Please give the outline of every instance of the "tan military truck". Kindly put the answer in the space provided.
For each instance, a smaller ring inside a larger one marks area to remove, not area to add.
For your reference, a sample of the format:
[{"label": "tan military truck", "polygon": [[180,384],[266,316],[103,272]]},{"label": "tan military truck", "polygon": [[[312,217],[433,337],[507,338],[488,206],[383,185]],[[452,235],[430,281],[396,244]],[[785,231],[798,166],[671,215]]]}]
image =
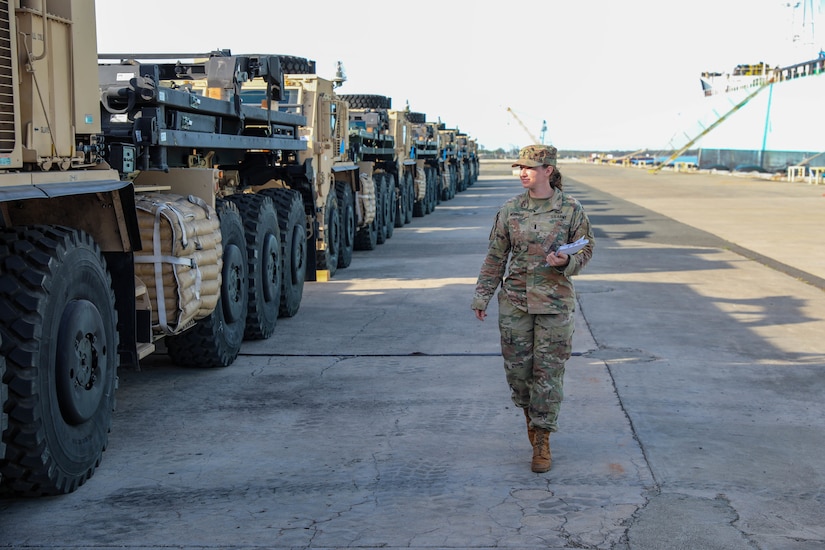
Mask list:
[{"label": "tan military truck", "polygon": [[[315,267],[315,280],[324,280],[333,276],[337,269],[349,267],[355,249],[370,250],[377,246],[384,222],[389,215],[380,199],[386,195],[385,171],[377,169],[369,159],[361,158],[350,144],[349,124],[349,104],[335,91],[346,81],[341,64],[335,77],[328,79],[317,75],[314,61],[290,55],[280,55],[285,75],[284,97],[278,105],[280,111],[305,116],[308,124],[299,132],[308,147],[298,155],[299,164],[305,167],[304,172],[310,176],[307,181],[290,179],[275,184],[294,188],[303,186],[307,212],[314,213],[310,219],[310,234],[315,254],[308,259]],[[243,87],[241,96],[244,102],[264,101],[260,85],[250,84]]]},{"label": "tan military truck", "polygon": [[423,217],[434,211],[439,201],[440,193],[439,189],[440,175],[440,137],[438,131],[438,124],[434,122],[427,122],[425,113],[413,112],[407,116],[411,123],[412,151],[411,156],[416,160],[415,199],[413,207],[413,216],[418,217]]},{"label": "tan military truck", "polygon": [[467,133],[459,132],[456,134],[457,152],[457,162],[458,166],[457,171],[457,190],[460,192],[464,191],[477,181],[479,167],[476,142],[469,137]]},{"label": "tan military truck", "polygon": [[[349,140],[349,105],[336,91],[345,80],[340,64],[338,73],[334,79],[326,79],[315,74],[314,63],[290,56],[280,56],[286,71],[284,99],[279,103],[280,111],[305,115],[308,124],[301,130],[301,137],[307,144],[307,149],[299,154],[299,161],[312,175],[308,196],[312,197],[311,207],[315,214],[315,263],[319,280],[332,276],[338,268],[349,267],[355,249],[371,249],[376,246],[385,211],[381,209],[378,196],[384,183],[384,173],[375,169],[372,163],[355,155]],[[254,91],[248,88],[243,93],[244,101],[251,100]]]},{"label": "tan military truck", "polygon": [[411,114],[408,107],[404,110],[388,110],[390,124],[389,131],[394,136],[396,165],[394,174],[396,186],[395,227],[402,227],[412,221],[415,198],[415,180],[417,172],[417,166],[414,154],[412,127],[410,119]]},{"label": "tan military truck", "polygon": [[[307,147],[298,130],[307,123],[303,116],[240,103],[237,93],[244,81],[260,79],[272,104],[280,99],[283,84],[277,56],[214,56],[204,63],[122,62],[97,66],[94,2],[83,0],[3,0],[0,22],[7,55],[0,56],[2,97],[0,135],[0,358],[0,482],[2,490],[24,495],[51,495],[71,492],[91,477],[99,464],[111,429],[118,367],[133,367],[162,343],[178,364],[217,368],[234,362],[243,339],[270,336],[278,316],[294,314],[300,301],[307,219],[299,192],[286,188],[250,194],[253,185],[290,178],[308,179],[296,157]],[[206,79],[206,95],[169,82]],[[283,261],[284,251],[296,261]]]},{"label": "tan military truck", "polygon": [[440,185],[440,200],[451,200],[459,190],[459,178],[464,176],[461,172],[463,167],[459,161],[458,136],[458,130],[447,128],[444,123],[439,123],[438,128],[440,146],[439,157]]},{"label": "tan military truck", "polygon": [[[24,495],[55,495],[74,491],[94,474],[109,439],[119,367],[137,368],[141,358],[163,349],[176,364],[201,367],[226,367],[236,360],[243,340],[269,338],[279,318],[297,314],[306,279],[347,264],[358,227],[369,245],[377,231],[375,186],[396,164],[370,161],[348,141],[346,105],[323,83],[315,82],[314,99],[304,104],[297,81],[286,87],[281,55],[232,55],[227,50],[200,54],[98,54],[96,45],[94,3],[89,0],[0,0],[0,32],[7,55],[0,56],[0,90],[0,201],[0,491]],[[259,95],[245,99],[246,89]]]},{"label": "tan military truck", "polygon": [[351,158],[368,167],[374,175],[376,186],[376,223],[359,231],[356,237],[356,246],[360,249],[370,250],[385,242],[393,236],[398,211],[399,193],[397,154],[397,146],[395,134],[391,126],[399,127],[391,119],[391,98],[385,96],[369,94],[344,94],[339,96],[346,101],[349,107],[348,136]]},{"label": "tan military truck", "polygon": [[[368,136],[372,127],[379,127],[389,137],[394,148],[394,156],[388,155],[371,157],[376,164],[389,173],[395,183],[395,190],[389,189],[389,198],[392,205],[386,207],[397,228],[412,221],[412,217],[422,217],[434,211],[440,199],[439,183],[443,164],[439,156],[441,139],[435,123],[426,123],[426,114],[410,111],[408,106],[405,110],[392,110],[390,97],[372,95],[345,95],[352,108],[350,118],[350,140],[357,144],[364,138],[366,126]],[[372,126],[362,124],[371,117],[377,122]]]}]

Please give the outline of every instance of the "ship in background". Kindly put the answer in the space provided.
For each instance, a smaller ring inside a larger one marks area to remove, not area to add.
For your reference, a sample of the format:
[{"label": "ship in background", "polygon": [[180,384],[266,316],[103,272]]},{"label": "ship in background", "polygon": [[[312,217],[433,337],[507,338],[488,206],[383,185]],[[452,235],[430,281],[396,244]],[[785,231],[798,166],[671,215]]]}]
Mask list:
[{"label": "ship in background", "polygon": [[[805,0],[803,8],[802,31],[794,37],[803,51],[809,51],[798,63],[770,66],[764,62],[738,65],[729,73],[708,72],[700,75],[707,108],[715,120],[710,124],[703,124],[704,130],[696,140],[698,147],[697,165],[701,169],[756,170],[771,172],[785,171],[790,166],[825,166],[825,51],[814,47],[814,21],[822,3]],[[799,8],[804,2],[798,2],[788,7]]]}]

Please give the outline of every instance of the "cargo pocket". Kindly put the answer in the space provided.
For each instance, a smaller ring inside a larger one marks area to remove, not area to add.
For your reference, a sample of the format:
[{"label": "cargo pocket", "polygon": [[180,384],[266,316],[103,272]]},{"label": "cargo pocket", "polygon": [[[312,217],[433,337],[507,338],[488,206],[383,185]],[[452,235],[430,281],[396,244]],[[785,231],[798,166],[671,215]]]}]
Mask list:
[{"label": "cargo pocket", "polygon": [[540,317],[542,328],[548,340],[552,342],[562,342],[571,339],[574,332],[574,324],[572,315],[566,313],[555,315],[544,315]]},{"label": "cargo pocket", "polygon": [[507,327],[500,326],[500,334],[502,347],[503,346],[513,345],[514,343],[513,330]]},{"label": "cargo pocket", "polygon": [[536,330],[541,330],[541,336],[536,340],[544,343],[540,347],[540,353],[547,356],[551,361],[556,362],[563,363],[571,356],[572,350],[572,338],[574,331],[574,324],[572,314],[564,314],[555,315],[546,315],[540,316]]}]

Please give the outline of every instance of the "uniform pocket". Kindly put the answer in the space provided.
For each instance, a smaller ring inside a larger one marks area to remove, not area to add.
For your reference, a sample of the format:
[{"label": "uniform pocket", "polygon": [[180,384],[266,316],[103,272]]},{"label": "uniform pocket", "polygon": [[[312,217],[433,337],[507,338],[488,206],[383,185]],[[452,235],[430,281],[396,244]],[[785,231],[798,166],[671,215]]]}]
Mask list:
[{"label": "uniform pocket", "polygon": [[566,313],[560,314],[542,315],[536,320],[541,326],[543,333],[550,342],[567,342],[572,338],[574,331],[574,324],[572,314]]}]

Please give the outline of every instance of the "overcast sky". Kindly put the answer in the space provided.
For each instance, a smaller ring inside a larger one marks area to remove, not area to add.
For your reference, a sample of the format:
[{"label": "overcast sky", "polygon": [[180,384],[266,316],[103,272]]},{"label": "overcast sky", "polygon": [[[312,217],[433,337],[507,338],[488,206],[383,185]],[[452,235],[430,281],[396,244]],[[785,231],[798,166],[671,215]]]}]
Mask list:
[{"label": "overcast sky", "polygon": [[349,78],[339,92],[391,96],[394,109],[405,106],[470,134],[488,149],[522,147],[531,139],[506,108],[510,107],[537,138],[544,120],[547,125],[545,141],[563,149],[669,149],[672,137],[695,125],[697,104],[703,99],[698,77],[702,71],[729,71],[737,64],[765,61],[772,66],[816,58],[820,43],[804,38],[796,42],[802,51],[791,54],[792,36],[800,33],[804,10],[818,12],[821,2],[762,0],[694,0],[687,2],[656,0],[509,0],[501,3],[472,0],[311,0],[251,0],[182,2],[178,0],[96,0],[99,51],[110,53],[192,53],[228,48],[234,53],[288,54],[315,59],[319,75],[331,78],[340,59]]}]

